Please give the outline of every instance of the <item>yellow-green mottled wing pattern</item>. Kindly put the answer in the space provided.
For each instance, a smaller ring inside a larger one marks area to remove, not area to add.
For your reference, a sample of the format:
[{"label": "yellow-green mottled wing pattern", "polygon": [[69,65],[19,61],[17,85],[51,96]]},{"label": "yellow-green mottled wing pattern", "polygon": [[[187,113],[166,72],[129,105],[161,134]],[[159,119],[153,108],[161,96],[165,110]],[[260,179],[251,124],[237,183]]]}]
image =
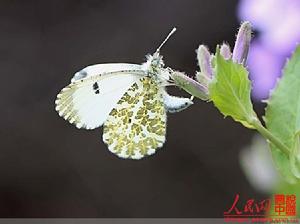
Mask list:
[{"label": "yellow-green mottled wing pattern", "polygon": [[103,135],[103,141],[107,144],[110,151],[122,158],[139,159],[143,158],[145,156],[155,153],[158,148],[162,147],[165,141],[166,129],[166,113],[163,100],[161,87],[150,77],[144,77],[131,86],[131,87],[118,102],[116,107],[112,110],[104,124]]}]

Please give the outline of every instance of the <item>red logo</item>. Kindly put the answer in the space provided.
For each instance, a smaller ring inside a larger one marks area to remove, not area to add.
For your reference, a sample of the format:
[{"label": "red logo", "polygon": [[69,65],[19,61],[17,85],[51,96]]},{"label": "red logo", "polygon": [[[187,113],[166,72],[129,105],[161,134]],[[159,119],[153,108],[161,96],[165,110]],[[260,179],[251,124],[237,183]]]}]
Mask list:
[{"label": "red logo", "polygon": [[[298,223],[298,219],[295,219],[296,213],[296,195],[292,194],[290,195],[278,194],[274,195],[273,201],[272,199],[256,200],[251,198],[244,202],[241,201],[239,194],[236,194],[232,204],[224,213],[224,217],[225,221],[230,222],[230,221],[237,222],[249,221],[250,218],[252,222],[282,221],[289,223]],[[274,205],[272,207],[273,211],[270,210],[272,200]],[[272,214],[271,217],[266,217],[266,214]]]},{"label": "red logo", "polygon": [[279,215],[277,216],[296,216],[296,196],[294,195],[289,195],[279,194],[274,195],[275,213]]}]

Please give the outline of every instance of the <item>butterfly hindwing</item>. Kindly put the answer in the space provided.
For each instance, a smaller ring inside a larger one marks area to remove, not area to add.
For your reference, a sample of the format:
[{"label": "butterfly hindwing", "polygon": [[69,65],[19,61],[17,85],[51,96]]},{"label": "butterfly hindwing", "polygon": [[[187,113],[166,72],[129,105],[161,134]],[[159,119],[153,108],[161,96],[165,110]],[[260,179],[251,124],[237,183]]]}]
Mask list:
[{"label": "butterfly hindwing", "polygon": [[142,71],[120,71],[118,72],[113,72],[95,76],[88,77],[74,81],[66,87],[62,89],[60,93],[57,95],[56,104],[56,109],[61,117],[73,124],[75,124],[77,128],[93,129],[102,125],[111,111],[116,105],[119,100],[130,87],[143,76]]},{"label": "butterfly hindwing", "polygon": [[145,156],[153,154],[159,148],[164,144],[166,132],[166,113],[163,100],[161,87],[150,77],[143,77],[134,84],[128,90],[118,102],[115,108],[110,113],[104,124],[103,135],[103,141],[107,144],[110,151],[123,158],[139,159]]}]

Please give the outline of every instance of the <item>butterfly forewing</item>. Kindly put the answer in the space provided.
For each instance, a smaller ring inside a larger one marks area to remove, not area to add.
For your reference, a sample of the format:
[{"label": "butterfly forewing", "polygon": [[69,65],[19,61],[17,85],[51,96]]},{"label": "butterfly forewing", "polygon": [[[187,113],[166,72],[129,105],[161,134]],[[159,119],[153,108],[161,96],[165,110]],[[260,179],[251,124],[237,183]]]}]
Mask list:
[{"label": "butterfly forewing", "polygon": [[110,151],[123,158],[139,159],[145,156],[153,154],[159,148],[164,144],[166,132],[166,113],[163,100],[161,87],[150,77],[143,77],[134,84],[131,87],[118,102],[114,109],[110,113],[104,124],[103,135],[103,141],[107,144]]},{"label": "butterfly forewing", "polygon": [[75,74],[71,80],[71,82],[74,82],[83,78],[94,76],[99,76],[99,74],[112,73],[127,70],[133,70],[138,71],[136,70],[141,70],[141,65],[136,64],[124,63],[105,63],[103,64],[99,64],[91,65],[86,67],[80,71],[75,73]]},{"label": "butterfly forewing", "polygon": [[102,125],[111,111],[120,99],[129,88],[144,75],[143,71],[136,70],[138,71],[125,71],[113,72],[81,79],[73,82],[62,90],[57,96],[56,102],[56,109],[63,118],[71,123],[76,125],[78,128],[93,129]]}]

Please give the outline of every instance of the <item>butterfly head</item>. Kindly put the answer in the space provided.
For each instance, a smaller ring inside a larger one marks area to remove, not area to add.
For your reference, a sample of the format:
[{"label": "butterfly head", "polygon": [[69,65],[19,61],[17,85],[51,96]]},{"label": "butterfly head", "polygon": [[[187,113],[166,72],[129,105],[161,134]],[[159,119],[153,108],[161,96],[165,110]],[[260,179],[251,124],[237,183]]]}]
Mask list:
[{"label": "butterfly head", "polygon": [[166,43],[169,38],[176,30],[175,26],[168,35],[160,45],[157,49],[154,54],[145,56],[147,60],[143,65],[143,67],[149,76],[154,76],[159,79],[164,79],[162,80],[168,79],[169,75],[168,74],[167,69],[164,69],[164,65],[163,58],[160,54],[160,50],[162,46]]},{"label": "butterfly head", "polygon": [[147,67],[148,73],[152,74],[156,73],[161,69],[164,67],[164,63],[162,57],[157,50],[153,55],[150,55],[150,54],[146,56],[147,61],[145,63]]}]

